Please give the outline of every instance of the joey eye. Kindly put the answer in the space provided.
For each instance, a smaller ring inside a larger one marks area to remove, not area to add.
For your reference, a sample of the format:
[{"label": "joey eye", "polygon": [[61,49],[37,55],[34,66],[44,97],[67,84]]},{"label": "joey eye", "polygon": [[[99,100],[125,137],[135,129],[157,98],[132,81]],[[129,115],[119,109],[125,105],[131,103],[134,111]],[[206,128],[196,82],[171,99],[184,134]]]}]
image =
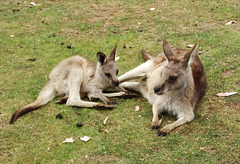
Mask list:
[{"label": "joey eye", "polygon": [[119,71],[118,69],[116,72],[116,75],[118,75]]},{"label": "joey eye", "polygon": [[169,81],[171,83],[175,82],[176,81],[178,76],[169,76],[168,82]]},{"label": "joey eye", "polygon": [[104,74],[108,77],[111,77],[111,74],[110,73],[106,73]]}]

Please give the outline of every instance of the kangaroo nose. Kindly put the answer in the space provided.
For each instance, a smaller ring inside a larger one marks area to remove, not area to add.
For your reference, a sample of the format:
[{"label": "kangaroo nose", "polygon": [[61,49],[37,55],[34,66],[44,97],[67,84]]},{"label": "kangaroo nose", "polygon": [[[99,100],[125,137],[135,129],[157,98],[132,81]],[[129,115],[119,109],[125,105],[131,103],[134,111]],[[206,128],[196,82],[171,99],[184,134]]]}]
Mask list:
[{"label": "kangaroo nose", "polygon": [[113,81],[114,86],[116,86],[116,88],[119,84],[119,81],[117,80],[118,81]]}]

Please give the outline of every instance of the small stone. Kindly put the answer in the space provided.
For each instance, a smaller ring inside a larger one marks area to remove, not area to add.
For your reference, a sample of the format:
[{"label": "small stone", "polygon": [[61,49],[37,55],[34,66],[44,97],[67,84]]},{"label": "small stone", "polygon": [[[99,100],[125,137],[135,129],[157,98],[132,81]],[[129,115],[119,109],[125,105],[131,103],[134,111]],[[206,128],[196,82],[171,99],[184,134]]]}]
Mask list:
[{"label": "small stone", "polygon": [[56,119],[62,119],[63,118],[62,114],[57,114],[56,117]]},{"label": "small stone", "polygon": [[77,127],[82,127],[84,125],[80,122],[79,122],[77,123],[76,124]]}]

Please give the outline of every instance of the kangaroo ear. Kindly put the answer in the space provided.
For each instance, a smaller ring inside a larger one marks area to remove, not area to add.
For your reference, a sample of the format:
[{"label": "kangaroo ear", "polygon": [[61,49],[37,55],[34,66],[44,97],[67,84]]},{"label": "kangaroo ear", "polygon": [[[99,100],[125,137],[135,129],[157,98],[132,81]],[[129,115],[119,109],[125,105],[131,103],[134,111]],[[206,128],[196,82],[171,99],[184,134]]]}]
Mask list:
[{"label": "kangaroo ear", "polygon": [[106,59],[106,55],[105,54],[101,52],[97,52],[97,58],[98,60],[101,64],[102,65],[105,63]]},{"label": "kangaroo ear", "polygon": [[116,44],[113,50],[109,56],[108,57],[109,60],[111,60],[115,61],[116,52],[117,46],[117,44]]},{"label": "kangaroo ear", "polygon": [[192,62],[194,58],[197,53],[196,47],[197,45],[196,43],[191,50],[186,53],[183,59],[183,62],[186,67],[187,67],[188,65],[189,67]]},{"label": "kangaroo ear", "polygon": [[145,61],[152,59],[153,57],[148,53],[144,50],[141,50],[142,56]]},{"label": "kangaroo ear", "polygon": [[167,41],[164,41],[163,46],[163,51],[169,62],[170,61],[175,59],[175,56],[170,46]]}]

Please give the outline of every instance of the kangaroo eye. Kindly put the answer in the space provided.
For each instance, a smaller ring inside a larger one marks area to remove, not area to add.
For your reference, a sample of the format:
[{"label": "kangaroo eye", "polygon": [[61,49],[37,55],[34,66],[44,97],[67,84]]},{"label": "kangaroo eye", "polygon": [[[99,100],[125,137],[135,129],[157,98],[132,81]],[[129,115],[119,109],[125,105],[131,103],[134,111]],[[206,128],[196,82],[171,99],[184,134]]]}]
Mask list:
[{"label": "kangaroo eye", "polygon": [[169,81],[171,83],[175,82],[176,81],[178,76],[169,76],[168,82]]},{"label": "kangaroo eye", "polygon": [[116,75],[118,75],[119,71],[118,69],[116,72]]},{"label": "kangaroo eye", "polygon": [[108,77],[111,77],[111,74],[110,73],[106,73],[104,74]]}]

